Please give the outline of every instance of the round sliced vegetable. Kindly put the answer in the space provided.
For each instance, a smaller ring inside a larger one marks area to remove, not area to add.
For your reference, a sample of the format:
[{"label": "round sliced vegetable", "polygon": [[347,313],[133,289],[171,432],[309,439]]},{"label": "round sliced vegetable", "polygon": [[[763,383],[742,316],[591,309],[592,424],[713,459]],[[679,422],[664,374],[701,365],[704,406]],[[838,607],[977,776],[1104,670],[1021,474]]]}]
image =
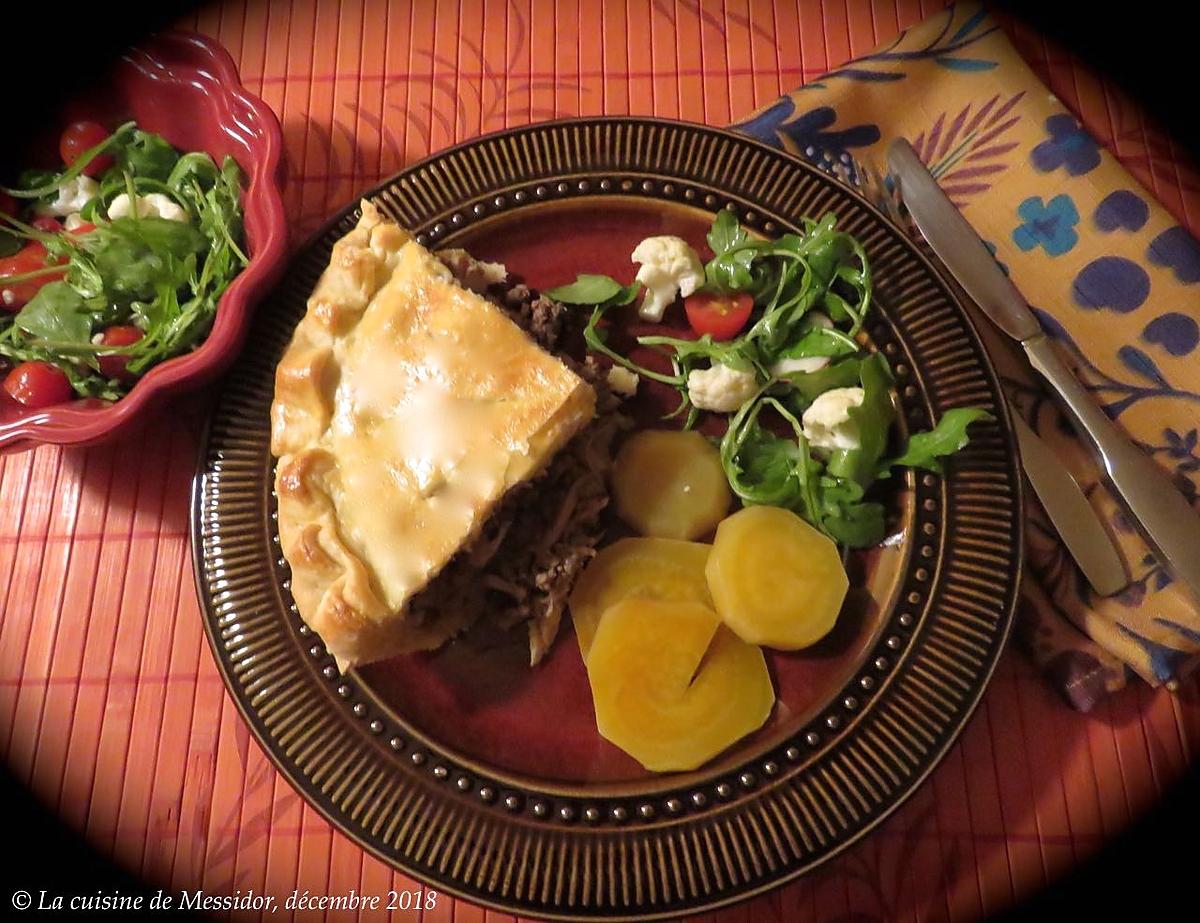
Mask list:
[{"label": "round sliced vegetable", "polygon": [[[68,126],[61,135],[59,152],[65,165],[70,166],[83,154],[109,137],[110,132],[102,125],[93,121],[78,121]],[[115,160],[108,154],[99,154],[89,162],[82,172],[86,175],[93,177],[98,176],[110,168]]]},{"label": "round sliced vegetable", "polygon": [[705,544],[661,538],[624,538],[602,549],[588,564],[576,582],[569,601],[570,610],[582,656],[586,662],[595,633],[604,613],[616,603],[626,598],[652,599],[699,602],[711,606],[704,568],[711,547]]},{"label": "round sliced vegetable", "polygon": [[753,298],[749,293],[725,294],[705,292],[697,292],[684,299],[684,307],[689,324],[698,335],[708,334],[716,341],[732,340],[745,326],[753,308]]},{"label": "round sliced vegetable", "polygon": [[706,567],[707,582],[716,610],[729,628],[747,642],[788,650],[808,647],[823,638],[834,626],[848,588],[848,579],[835,543],[793,512],[776,507],[752,506],[737,512],[719,524]]},{"label": "round sliced vegetable", "polygon": [[[103,354],[97,357],[101,372],[105,377],[126,382],[136,381],[138,376],[127,370],[128,356],[121,354]],[[143,331],[133,325],[118,325],[106,328],[101,335],[100,344],[105,346],[124,347],[138,342],[144,337]]]},{"label": "round sliced vegetable", "polygon": [[726,513],[731,501],[731,495],[718,450],[696,431],[647,430],[637,433],[628,439],[617,454],[613,471],[613,488],[617,513],[629,525],[644,535],[689,540],[698,538],[710,532]]},{"label": "round sliced vegetable", "polygon": [[695,769],[765,723],[776,698],[761,649],[738,639],[709,607],[699,603],[630,598],[608,609],[597,631],[587,663],[599,733],[650,770],[663,772]]},{"label": "round sliced vegetable", "polygon": [[8,373],[4,380],[3,386],[6,393],[16,401],[31,409],[42,408],[65,402],[73,397],[74,393],[66,374],[51,363],[36,361],[28,361],[19,364]]}]

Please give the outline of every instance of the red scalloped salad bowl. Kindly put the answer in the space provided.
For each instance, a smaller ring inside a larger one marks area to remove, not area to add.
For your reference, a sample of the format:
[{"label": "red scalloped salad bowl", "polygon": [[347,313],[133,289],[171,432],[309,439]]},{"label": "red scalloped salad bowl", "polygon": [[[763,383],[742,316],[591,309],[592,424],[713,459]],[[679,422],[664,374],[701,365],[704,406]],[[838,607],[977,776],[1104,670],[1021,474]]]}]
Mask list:
[{"label": "red scalloped salad bowl", "polygon": [[279,186],[283,136],[277,117],[264,102],[244,89],[231,56],[215,42],[193,33],[166,32],[123,54],[93,97],[78,99],[64,110],[56,129],[78,118],[92,118],[113,126],[132,117],[141,128],[161,134],[180,151],[205,150],[219,162],[226,155],[234,156],[246,178],[243,194],[245,241],[250,261],[221,297],[212,330],[195,350],[161,363],[142,377],[127,395],[115,402],[80,400],[31,411],[0,393],[0,453],[25,450],[41,443],[88,446],[114,437],[169,396],[207,384],[225,370],[242,345],[252,307],[266,294],[282,273],[287,246],[287,228]]}]

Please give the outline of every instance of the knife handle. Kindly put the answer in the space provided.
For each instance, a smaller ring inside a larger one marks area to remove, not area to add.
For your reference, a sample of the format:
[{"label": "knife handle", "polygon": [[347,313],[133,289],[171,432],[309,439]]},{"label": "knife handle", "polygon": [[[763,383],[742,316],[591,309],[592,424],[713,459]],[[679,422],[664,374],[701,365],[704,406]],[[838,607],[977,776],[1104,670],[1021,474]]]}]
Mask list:
[{"label": "knife handle", "polygon": [[1195,597],[1200,600],[1200,515],[1161,469],[1112,423],[1070,369],[1044,333],[1022,342],[1031,363],[1056,391],[1076,430],[1099,457],[1111,485],[1156,555],[1172,574],[1188,586]]}]

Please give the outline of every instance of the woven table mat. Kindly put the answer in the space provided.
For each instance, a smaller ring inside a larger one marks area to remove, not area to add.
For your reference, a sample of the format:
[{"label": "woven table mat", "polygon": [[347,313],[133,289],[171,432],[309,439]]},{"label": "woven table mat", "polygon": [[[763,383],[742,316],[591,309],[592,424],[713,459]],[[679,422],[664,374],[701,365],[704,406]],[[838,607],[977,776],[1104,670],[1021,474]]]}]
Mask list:
[{"label": "woven table mat", "polygon": [[[208,398],[197,394],[119,443],[84,451],[50,447],[0,460],[0,682],[0,741],[9,770],[96,847],[156,887],[228,895],[253,889],[283,902],[293,891],[336,894],[423,890],[335,832],[271,767],[225,693],[203,635],[187,540],[188,494]],[[416,2],[230,2],[208,6],[178,25],[217,37],[234,56],[246,85],[270,104],[283,122],[288,160],[284,199],[297,244],[357,192],[429,153],[484,132],[554,117],[604,113],[652,114],[723,125],[886,40],[941,8],[941,2],[696,2]],[[1118,833],[1185,772],[1200,746],[1200,688],[1193,678],[1175,695],[1134,682],[1084,717],[1067,708],[1022,655],[1008,651],[964,736],[919,791],[875,832],[814,875],[704,920],[979,920],[1042,888]],[[1200,231],[1200,182],[1171,142],[1110,86],[1021,26],[1005,23],[1017,47],[1048,85],[1186,227]],[[420,894],[421,908],[397,917],[449,922],[513,919],[442,895]],[[324,913],[281,911],[261,918],[319,920]]]}]

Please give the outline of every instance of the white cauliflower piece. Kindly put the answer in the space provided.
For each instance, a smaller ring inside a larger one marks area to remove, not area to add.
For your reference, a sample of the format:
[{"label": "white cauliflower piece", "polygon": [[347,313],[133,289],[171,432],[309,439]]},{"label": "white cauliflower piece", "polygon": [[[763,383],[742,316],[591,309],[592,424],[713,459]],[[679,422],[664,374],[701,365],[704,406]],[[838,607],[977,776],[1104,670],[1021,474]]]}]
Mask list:
[{"label": "white cauliflower piece", "polygon": [[857,426],[848,414],[850,409],[861,405],[864,399],[864,390],[859,386],[832,389],[821,394],[802,415],[803,433],[813,448],[831,450],[850,450],[860,447],[860,434]]},{"label": "white cauliflower piece", "polygon": [[74,231],[86,223],[78,212],[74,212],[65,216],[64,227],[67,231]]},{"label": "white cauliflower piece", "polygon": [[640,381],[638,374],[619,365],[614,365],[609,370],[606,377],[607,386],[613,391],[624,396],[632,396],[636,394]]},{"label": "white cauliflower piece", "polygon": [[52,201],[40,203],[35,207],[35,212],[42,216],[66,216],[80,211],[99,191],[99,184],[90,177],[82,174],[58,187],[56,198]]},{"label": "white cauliflower piece", "polygon": [[[143,196],[137,196],[137,217],[158,217],[168,220],[184,222],[188,220],[186,211],[169,197],[161,193],[150,193]],[[114,220],[118,218],[131,216],[133,211],[128,193],[121,193],[112,200],[107,209],[109,218]]]},{"label": "white cauliflower piece", "polygon": [[704,267],[695,251],[684,240],[675,236],[666,235],[646,238],[639,243],[631,255],[632,262],[641,264],[635,278],[646,287],[645,296],[638,312],[642,319],[655,322],[661,321],[666,308],[672,303],[677,294],[687,297],[705,282]]},{"label": "white cauliflower piece", "polygon": [[[831,360],[829,357],[805,357],[801,358],[785,358],[777,360],[770,368],[771,373],[777,377],[781,377],[791,372],[802,372],[806,373],[818,371],[830,364]],[[814,326],[830,329],[834,326],[832,320],[824,314],[819,312],[813,312],[807,316]]]},{"label": "white cauliflower piece", "polygon": [[754,372],[737,370],[717,362],[708,369],[689,371],[687,383],[689,397],[693,405],[699,409],[720,412],[735,412],[759,390]]}]

